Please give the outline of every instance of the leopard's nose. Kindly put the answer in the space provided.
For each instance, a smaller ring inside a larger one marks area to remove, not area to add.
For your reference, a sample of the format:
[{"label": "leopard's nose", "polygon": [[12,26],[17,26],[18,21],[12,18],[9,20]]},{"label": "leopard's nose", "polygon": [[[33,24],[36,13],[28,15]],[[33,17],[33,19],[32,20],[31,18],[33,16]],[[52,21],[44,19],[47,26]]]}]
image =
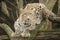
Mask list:
[{"label": "leopard's nose", "polygon": [[25,21],[24,25],[27,27],[31,26],[31,24],[30,23],[26,23]]},{"label": "leopard's nose", "polygon": [[28,25],[29,24],[25,22],[24,25]]},{"label": "leopard's nose", "polygon": [[31,19],[27,18],[26,22],[29,22],[30,20]]}]

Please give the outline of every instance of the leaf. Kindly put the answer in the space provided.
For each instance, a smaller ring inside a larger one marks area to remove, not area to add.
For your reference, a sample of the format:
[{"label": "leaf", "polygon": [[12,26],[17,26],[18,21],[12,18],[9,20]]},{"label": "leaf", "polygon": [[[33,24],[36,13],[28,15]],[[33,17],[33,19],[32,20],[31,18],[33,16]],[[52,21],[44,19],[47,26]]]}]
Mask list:
[{"label": "leaf", "polygon": [[11,37],[11,35],[13,32],[13,30],[6,24],[2,23],[2,25],[0,22],[0,27],[5,30],[5,32],[9,35],[7,36]]},{"label": "leaf", "polygon": [[5,14],[9,17],[10,16],[8,10],[7,11],[7,6],[5,2],[2,2],[2,7],[1,5],[2,11],[3,13],[4,11],[4,15]]}]

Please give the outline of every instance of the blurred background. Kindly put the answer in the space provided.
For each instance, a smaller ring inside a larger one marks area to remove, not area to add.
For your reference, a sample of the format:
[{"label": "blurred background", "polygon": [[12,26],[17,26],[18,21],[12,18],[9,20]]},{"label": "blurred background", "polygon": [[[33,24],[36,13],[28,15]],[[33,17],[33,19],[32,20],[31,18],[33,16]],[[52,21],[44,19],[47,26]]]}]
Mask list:
[{"label": "blurred background", "polygon": [[[42,3],[45,4],[48,9],[55,13],[57,16],[60,16],[60,0],[0,0],[0,23],[4,23],[10,26],[10,27],[13,31],[16,31],[14,30],[14,23],[19,16],[20,15],[20,11],[19,10],[20,8],[24,8],[26,6],[26,4],[28,4],[28,3]],[[48,21],[48,24],[45,23],[42,25],[43,27],[42,29],[40,28],[41,30],[38,31],[38,33],[36,34],[36,37],[33,40],[59,40],[60,39],[60,23],[53,23],[53,22]],[[1,40],[9,40],[9,38],[6,32],[5,32],[5,30],[0,27],[0,38],[1,38]],[[46,31],[40,31],[45,29]],[[4,4],[2,5],[2,4]],[[3,3],[4,2],[4,3]],[[50,30],[50,31],[49,31]]]}]

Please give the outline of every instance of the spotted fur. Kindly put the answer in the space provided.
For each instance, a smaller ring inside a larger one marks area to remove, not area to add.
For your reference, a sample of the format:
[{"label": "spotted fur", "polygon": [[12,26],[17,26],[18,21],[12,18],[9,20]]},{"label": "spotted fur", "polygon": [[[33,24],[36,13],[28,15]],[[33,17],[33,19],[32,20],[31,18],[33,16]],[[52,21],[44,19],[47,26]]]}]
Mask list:
[{"label": "spotted fur", "polygon": [[[27,4],[25,8],[22,10],[20,15],[18,19],[15,21],[14,26],[15,27],[15,31],[18,35],[18,33],[22,34],[20,35],[24,37],[29,37],[30,35],[29,31],[32,30],[36,29],[37,25],[39,25],[43,19],[43,17],[44,15],[47,20],[50,15],[54,16],[54,13],[51,13],[44,4],[40,3],[30,3],[32,4]],[[27,32],[27,30],[28,30],[28,31]]]}]

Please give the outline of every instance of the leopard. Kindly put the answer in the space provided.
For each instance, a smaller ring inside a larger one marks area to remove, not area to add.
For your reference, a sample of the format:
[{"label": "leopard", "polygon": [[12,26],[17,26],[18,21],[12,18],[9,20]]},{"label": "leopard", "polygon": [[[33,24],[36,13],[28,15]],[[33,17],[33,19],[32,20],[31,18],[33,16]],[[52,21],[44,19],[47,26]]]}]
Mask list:
[{"label": "leopard", "polygon": [[[48,19],[49,16],[53,16],[54,18],[55,14],[48,9],[43,3],[29,3],[31,4],[27,4],[25,8],[21,10],[21,13],[17,20],[16,20],[14,24],[15,32],[16,33],[12,34],[13,36],[15,34],[16,35],[24,37],[30,37],[31,33],[30,35],[30,31],[35,30],[38,24],[39,26],[44,18],[47,19]],[[19,34],[20,34],[21,35],[19,35]]]}]

